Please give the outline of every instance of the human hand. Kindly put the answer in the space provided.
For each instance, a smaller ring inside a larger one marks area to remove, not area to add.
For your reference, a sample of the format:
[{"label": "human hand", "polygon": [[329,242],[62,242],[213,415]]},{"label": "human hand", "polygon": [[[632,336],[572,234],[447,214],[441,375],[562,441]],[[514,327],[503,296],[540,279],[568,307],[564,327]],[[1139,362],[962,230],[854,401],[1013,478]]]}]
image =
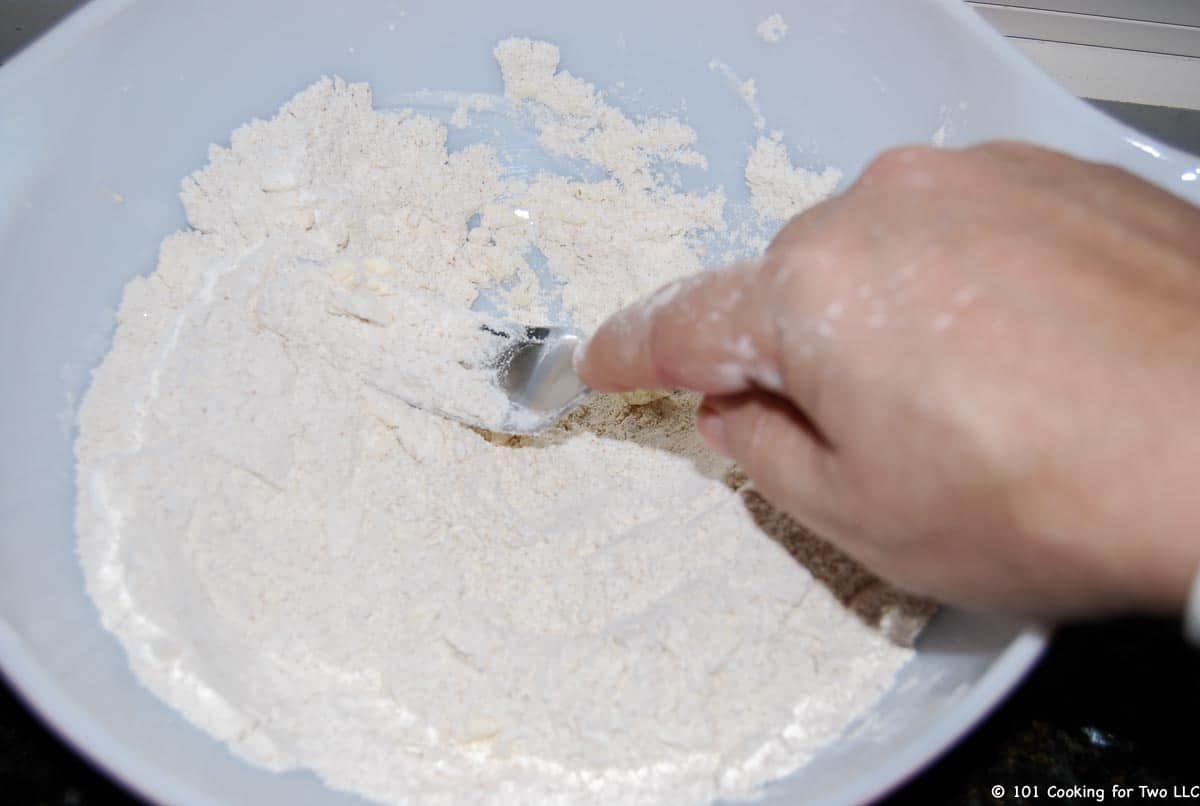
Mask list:
[{"label": "human hand", "polygon": [[847,192],[801,214],[780,231],[761,261],[710,271],[678,282],[606,321],[577,360],[582,379],[594,389],[688,388],[705,393],[696,424],[710,444],[738,461],[767,498],[887,579],[909,590],[960,605],[1054,618],[1130,609],[1177,611],[1182,608],[1200,552],[1200,211],[1121,170],[1014,143],[994,143],[959,151],[907,148],[884,153]]}]

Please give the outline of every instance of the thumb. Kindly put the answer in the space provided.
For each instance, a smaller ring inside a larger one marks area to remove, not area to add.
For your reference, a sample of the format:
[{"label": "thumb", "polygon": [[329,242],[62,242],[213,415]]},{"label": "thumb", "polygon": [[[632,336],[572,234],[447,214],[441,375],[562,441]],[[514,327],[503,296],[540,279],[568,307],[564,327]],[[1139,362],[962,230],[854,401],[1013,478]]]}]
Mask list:
[{"label": "thumb", "polygon": [[803,413],[781,397],[761,390],[728,396],[706,396],[697,413],[697,430],[714,449],[738,462],[765,497],[803,522],[814,527],[826,524],[837,510],[835,498],[838,489],[836,455]]}]

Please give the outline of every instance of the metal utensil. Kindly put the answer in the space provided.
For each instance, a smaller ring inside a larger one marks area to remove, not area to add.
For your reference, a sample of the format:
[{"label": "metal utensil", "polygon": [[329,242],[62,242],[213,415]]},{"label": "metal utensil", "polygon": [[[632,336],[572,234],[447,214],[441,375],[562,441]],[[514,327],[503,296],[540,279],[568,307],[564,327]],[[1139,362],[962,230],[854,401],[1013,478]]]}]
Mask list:
[{"label": "metal utensil", "polygon": [[506,324],[503,328],[485,324],[480,329],[505,340],[493,363],[496,370],[495,381],[508,398],[512,406],[501,430],[506,433],[530,435],[538,433],[551,426],[592,394],[574,372],[573,354],[582,341],[582,334],[569,328]]}]

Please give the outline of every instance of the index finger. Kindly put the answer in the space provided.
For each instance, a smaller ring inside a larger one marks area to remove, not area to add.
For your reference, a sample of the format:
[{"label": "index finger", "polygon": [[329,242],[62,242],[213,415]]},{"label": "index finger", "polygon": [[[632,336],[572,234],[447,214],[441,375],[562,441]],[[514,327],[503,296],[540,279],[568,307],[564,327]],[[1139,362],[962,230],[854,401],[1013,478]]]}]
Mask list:
[{"label": "index finger", "polygon": [[764,295],[762,262],[749,262],[704,271],[669,284],[645,300],[620,311],[602,324],[577,357],[576,368],[583,382],[597,391],[619,392],[640,389],[685,388],[713,395],[728,395],[759,388],[777,392],[782,390],[775,330]]}]

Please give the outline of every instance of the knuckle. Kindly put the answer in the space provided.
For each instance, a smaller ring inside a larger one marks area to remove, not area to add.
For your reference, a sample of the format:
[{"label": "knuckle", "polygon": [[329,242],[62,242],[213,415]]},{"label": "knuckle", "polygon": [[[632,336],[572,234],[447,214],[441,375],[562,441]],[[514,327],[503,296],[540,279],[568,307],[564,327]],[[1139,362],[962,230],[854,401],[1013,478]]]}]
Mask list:
[{"label": "knuckle", "polygon": [[[811,208],[790,218],[772,239],[765,250],[757,274],[768,275],[777,270],[780,262],[789,260],[797,254],[803,254],[810,245],[821,242],[832,221],[825,210],[818,212],[816,208]],[[821,203],[828,205],[828,201]]]},{"label": "knuckle", "polygon": [[964,151],[969,155],[974,156],[997,157],[1025,159],[1035,155],[1045,155],[1049,153],[1044,149],[1030,143],[1013,140],[994,140],[972,146]]},{"label": "knuckle", "polygon": [[985,173],[990,177],[1008,181],[1026,181],[1036,178],[1051,178],[1064,179],[1073,174],[1081,163],[1063,154],[1031,143],[1012,140],[998,140],[975,145],[963,151],[964,163],[979,173]]},{"label": "knuckle", "polygon": [[1094,173],[1097,178],[1101,178],[1112,186],[1125,186],[1136,185],[1140,190],[1143,186],[1136,176],[1123,166],[1110,163],[1088,162],[1082,164],[1082,169],[1090,173]]},{"label": "knuckle", "polygon": [[941,174],[952,158],[948,152],[928,146],[910,145],[890,149],[881,153],[870,162],[863,173],[863,179],[869,184],[896,185],[907,187],[922,187],[932,184],[935,177]]}]

